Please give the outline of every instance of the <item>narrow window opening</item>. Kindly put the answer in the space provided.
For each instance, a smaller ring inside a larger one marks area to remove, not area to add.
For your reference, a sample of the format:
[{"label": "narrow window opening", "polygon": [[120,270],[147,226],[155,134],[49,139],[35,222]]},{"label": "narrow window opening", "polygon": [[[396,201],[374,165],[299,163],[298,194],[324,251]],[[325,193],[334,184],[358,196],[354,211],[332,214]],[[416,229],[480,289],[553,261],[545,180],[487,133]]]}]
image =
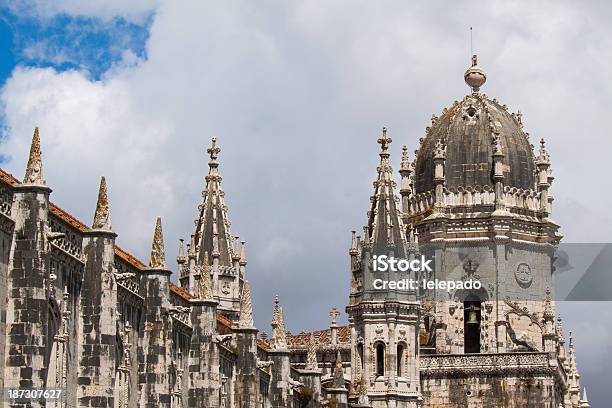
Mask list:
[{"label": "narrow window opening", "polygon": [[404,376],[404,372],[403,371],[405,355],[404,350],[405,348],[403,344],[399,344],[397,347],[397,376],[400,377]]},{"label": "narrow window opening", "polygon": [[385,345],[382,343],[378,343],[376,346],[376,364],[377,362],[376,369],[376,375],[379,376],[384,376],[384,367],[385,349]]}]

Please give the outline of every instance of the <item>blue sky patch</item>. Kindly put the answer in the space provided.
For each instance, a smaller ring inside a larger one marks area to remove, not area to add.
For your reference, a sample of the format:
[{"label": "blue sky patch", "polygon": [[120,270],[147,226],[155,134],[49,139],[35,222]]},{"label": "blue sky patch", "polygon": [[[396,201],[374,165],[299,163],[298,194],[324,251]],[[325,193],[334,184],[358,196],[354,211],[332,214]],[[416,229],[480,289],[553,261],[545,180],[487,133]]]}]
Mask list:
[{"label": "blue sky patch", "polygon": [[102,20],[95,18],[61,14],[54,17],[41,19],[28,15],[16,15],[4,6],[0,10],[0,85],[3,85],[16,65],[32,67],[52,67],[58,71],[74,69],[87,72],[91,79],[98,79],[115,63],[121,60],[127,50],[140,59],[146,57],[145,47],[153,15],[146,19],[144,24],[139,25],[119,17],[109,20]]}]

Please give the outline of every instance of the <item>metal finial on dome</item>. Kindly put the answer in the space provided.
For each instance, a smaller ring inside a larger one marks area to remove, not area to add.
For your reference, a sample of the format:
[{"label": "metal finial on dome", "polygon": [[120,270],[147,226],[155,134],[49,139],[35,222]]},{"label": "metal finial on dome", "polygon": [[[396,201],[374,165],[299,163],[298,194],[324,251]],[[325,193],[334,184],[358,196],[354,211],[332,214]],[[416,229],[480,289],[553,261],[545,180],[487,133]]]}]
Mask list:
[{"label": "metal finial on dome", "polygon": [[486,81],[486,73],[478,66],[477,61],[477,55],[473,53],[472,58],[472,64],[470,68],[468,68],[464,74],[464,79],[467,84],[472,90],[472,92],[479,92],[480,88]]}]

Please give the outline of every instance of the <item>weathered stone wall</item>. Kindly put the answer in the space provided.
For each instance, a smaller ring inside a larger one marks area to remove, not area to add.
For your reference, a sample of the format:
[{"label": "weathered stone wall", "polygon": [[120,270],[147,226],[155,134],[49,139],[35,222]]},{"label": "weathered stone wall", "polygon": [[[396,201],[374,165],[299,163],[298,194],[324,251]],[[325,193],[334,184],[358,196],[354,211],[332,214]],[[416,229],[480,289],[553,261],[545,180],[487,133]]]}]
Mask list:
[{"label": "weathered stone wall", "polygon": [[143,273],[141,280],[144,298],[144,316],[140,330],[140,351],[138,356],[140,401],[138,406],[152,408],[170,406],[169,372],[168,368],[170,363],[170,352],[169,279],[171,271],[151,269]]},{"label": "weathered stone wall", "polygon": [[[15,238],[11,251],[8,271],[7,288],[8,296],[6,322],[7,327],[5,355],[6,361],[4,386],[13,388],[24,387],[44,387],[46,379],[48,363],[47,333],[48,323],[48,304],[45,284],[47,271],[47,240],[45,229],[47,222],[50,190],[46,187],[30,186],[20,186],[15,192],[12,212],[15,222]],[[32,406],[41,406],[38,401]]]},{"label": "weathered stone wall", "polygon": [[560,401],[555,394],[555,387],[553,378],[546,376],[484,376],[473,375],[469,376],[457,376],[430,378],[421,378],[422,392],[424,403],[423,408],[485,408],[494,407],[517,408],[557,408]]},{"label": "weathered stone wall", "polygon": [[5,355],[6,339],[6,332],[7,312],[6,308],[7,300],[7,281],[9,258],[10,251],[13,239],[13,223],[11,219],[3,213],[0,213],[0,389],[4,390]]},{"label": "weathered stone wall", "polygon": [[196,299],[192,304],[191,322],[193,330],[190,346],[188,374],[189,378],[189,391],[187,407],[197,407],[204,406],[217,407],[219,403],[219,353],[214,338],[216,330],[216,302]]},{"label": "weathered stone wall", "polygon": [[116,363],[116,349],[117,291],[113,276],[114,264],[114,234],[109,232],[96,231],[88,234],[83,243],[86,264],[81,291],[80,308],[80,315],[82,331],[80,336],[78,392],[79,405],[86,407],[114,407],[114,386]]}]

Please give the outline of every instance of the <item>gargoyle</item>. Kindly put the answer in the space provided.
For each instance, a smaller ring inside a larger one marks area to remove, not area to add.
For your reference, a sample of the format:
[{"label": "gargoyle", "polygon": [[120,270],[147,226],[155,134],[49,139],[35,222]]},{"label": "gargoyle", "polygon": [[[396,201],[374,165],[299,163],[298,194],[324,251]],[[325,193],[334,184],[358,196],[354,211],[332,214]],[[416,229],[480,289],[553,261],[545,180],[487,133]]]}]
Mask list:
[{"label": "gargoyle", "polygon": [[271,366],[275,363],[272,361],[263,361],[257,360],[257,362],[256,364],[258,368],[266,368]]},{"label": "gargoyle", "polygon": [[216,335],[216,341],[220,344],[222,345],[232,339],[233,335],[231,334],[227,334],[223,335]]}]

